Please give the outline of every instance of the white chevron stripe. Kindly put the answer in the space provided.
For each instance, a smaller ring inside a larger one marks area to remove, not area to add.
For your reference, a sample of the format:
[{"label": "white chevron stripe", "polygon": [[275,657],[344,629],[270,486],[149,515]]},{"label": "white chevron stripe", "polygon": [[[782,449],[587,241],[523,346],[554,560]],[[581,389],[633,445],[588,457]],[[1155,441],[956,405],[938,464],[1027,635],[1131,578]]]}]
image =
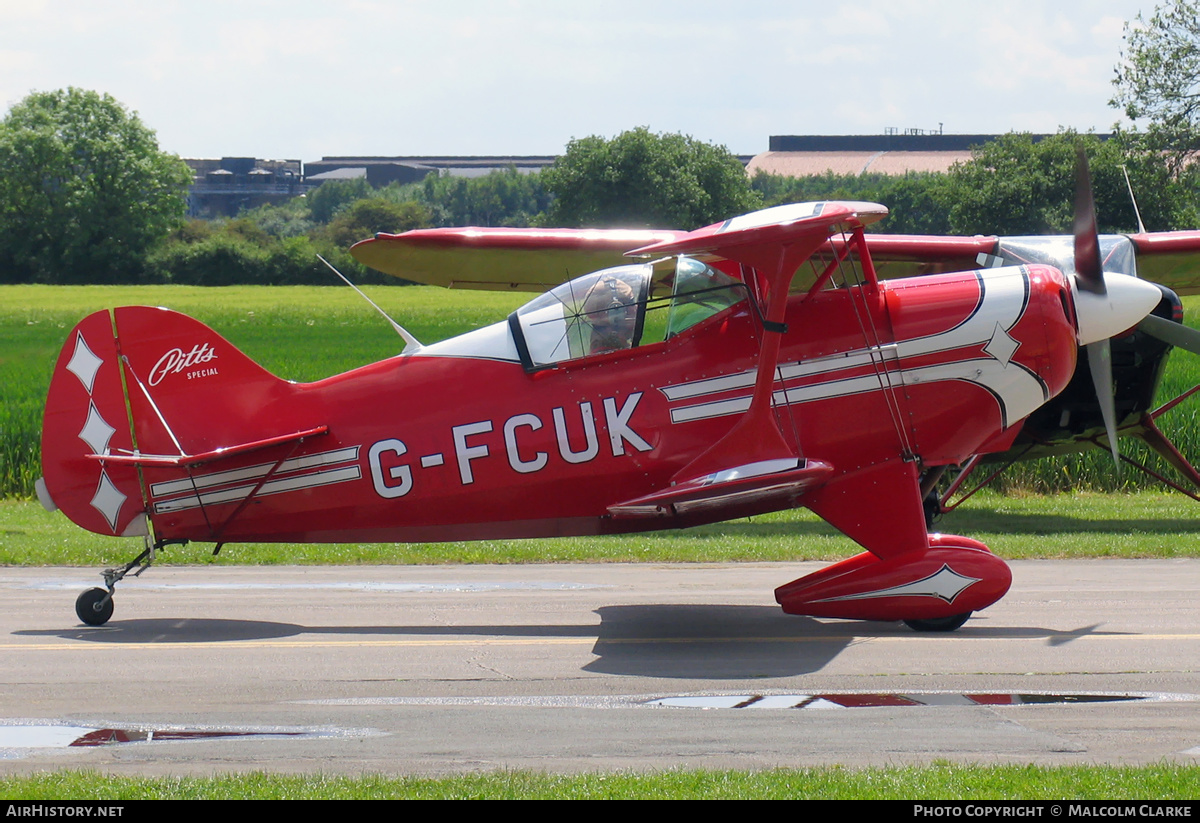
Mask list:
[{"label": "white chevron stripe", "polygon": [[[275,464],[270,462],[239,469],[223,471],[197,476],[193,479],[174,480],[152,484],[150,488],[153,496],[163,497],[260,477],[265,476]],[[278,473],[282,474],[303,469],[332,465],[357,459],[360,446],[355,446],[322,453],[313,454],[287,460],[278,468]]]},{"label": "white chevron stripe", "polygon": [[[872,362],[885,363],[979,345],[991,346],[998,334],[1008,338],[1008,331],[1020,320],[1028,306],[1028,278],[1023,266],[978,273],[982,292],[980,303],[969,317],[949,330],[888,345],[857,350],[779,367],[779,377],[784,381],[829,374],[870,366]],[[996,399],[1005,426],[1035,410],[1047,400],[1047,389],[1038,377],[1026,369],[1010,362],[1012,348],[996,359],[979,359],[890,371],[897,384],[912,385],[957,379],[981,386]],[[881,380],[875,373],[776,391],[774,403],[801,403],[881,390]],[[752,387],[756,372],[749,371],[660,388],[670,403]],[[740,413],[750,408],[749,394],[671,409],[671,421],[676,423]]]},{"label": "white chevron stripe", "polygon": [[[262,497],[287,492],[353,481],[361,478],[361,467],[357,466],[294,476],[265,483],[255,496]],[[155,503],[155,513],[173,512],[245,499],[254,489],[255,483],[198,495],[193,495]]]}]

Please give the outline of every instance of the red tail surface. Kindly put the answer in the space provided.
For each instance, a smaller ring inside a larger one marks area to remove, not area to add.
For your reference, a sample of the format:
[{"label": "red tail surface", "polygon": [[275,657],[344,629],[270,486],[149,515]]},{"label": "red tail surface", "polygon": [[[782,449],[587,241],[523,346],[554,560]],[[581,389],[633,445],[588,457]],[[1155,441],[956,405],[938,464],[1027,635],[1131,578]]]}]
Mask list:
[{"label": "red tail surface", "polygon": [[145,534],[146,492],[141,468],[127,460],[131,455],[177,457],[213,450],[271,434],[271,410],[293,399],[297,387],[268,373],[212,330],[198,321],[163,308],[127,307],[90,314],[71,331],[56,365],[46,405],[42,438],[44,494],[74,522],[90,531],[110,535]]}]

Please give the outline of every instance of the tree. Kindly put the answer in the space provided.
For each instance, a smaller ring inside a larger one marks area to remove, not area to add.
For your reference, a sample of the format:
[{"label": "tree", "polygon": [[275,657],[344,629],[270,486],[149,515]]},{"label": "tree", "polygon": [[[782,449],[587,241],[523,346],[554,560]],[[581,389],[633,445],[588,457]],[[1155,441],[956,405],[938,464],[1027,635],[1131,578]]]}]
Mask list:
[{"label": "tree", "polygon": [[523,173],[511,166],[479,177],[460,177],[443,174],[429,174],[420,186],[420,196],[432,213],[435,224],[441,226],[503,226],[526,227],[549,207],[551,199],[539,172]]},{"label": "tree", "polygon": [[305,197],[312,219],[319,224],[327,224],[336,216],[338,212],[357,200],[373,197],[376,191],[364,177],[343,180],[332,180],[324,183],[308,192]]},{"label": "tree", "polygon": [[542,173],[542,182],[555,197],[546,221],[551,225],[579,227],[647,227],[691,229],[759,208],[761,200],[751,189],[742,163],[723,147],[707,144],[681,134],[654,134],[644,127],[622,133],[610,140],[597,136],[571,140],[563,156]]},{"label": "tree", "polygon": [[1125,48],[1113,82],[1118,90],[1109,104],[1122,108],[1132,120],[1145,119],[1150,123],[1145,136],[1150,148],[1167,151],[1172,170],[1179,171],[1191,153],[1200,148],[1200,0],[1172,0],[1156,8],[1148,22],[1140,15],[1125,27]]},{"label": "tree", "polygon": [[154,132],[111,96],[76,88],[47,92],[35,92],[13,107],[0,125],[0,281],[62,283],[136,281],[147,250],[182,221],[186,208],[186,190],[193,177],[189,168],[179,157],[159,151]]},{"label": "tree", "polygon": [[946,175],[940,173],[912,172],[899,177],[876,173],[839,175],[829,170],[823,174],[804,177],[791,177],[759,171],[751,181],[752,188],[761,195],[766,206],[805,201],[844,200],[876,202],[886,205],[890,211],[887,218],[868,227],[867,231],[894,234],[945,234],[949,232],[947,209],[942,196]]},{"label": "tree", "polygon": [[355,201],[338,213],[325,229],[326,236],[339,248],[346,248],[379,232],[400,233],[414,229],[427,227],[431,224],[428,211],[423,205],[415,202],[395,203],[376,197]]},{"label": "tree", "polygon": [[1137,221],[1121,167],[1126,165],[1144,221],[1149,230],[1164,230],[1190,224],[1196,215],[1189,204],[1195,200],[1185,181],[1174,178],[1155,155],[1144,151],[1121,134],[1108,140],[1067,130],[1035,142],[1031,134],[1009,133],[972,150],[972,160],[952,166],[935,197],[946,206],[950,232],[957,234],[994,234],[1007,235],[1068,234],[1072,231],[1075,189],[1076,146],[1082,142],[1088,155],[1099,229],[1104,233],[1137,231]]}]

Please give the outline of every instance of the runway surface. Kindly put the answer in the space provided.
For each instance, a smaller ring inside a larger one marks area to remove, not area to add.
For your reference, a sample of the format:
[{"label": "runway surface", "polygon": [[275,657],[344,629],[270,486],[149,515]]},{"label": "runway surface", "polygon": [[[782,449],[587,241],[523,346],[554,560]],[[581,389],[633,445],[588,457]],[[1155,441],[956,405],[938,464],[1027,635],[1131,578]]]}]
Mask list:
[{"label": "runway surface", "polygon": [[245,771],[432,774],[489,769],[583,770],[909,764],[937,759],[1024,763],[1138,763],[1200,759],[1200,561],[1015,561],[1013,590],[953,635],[917,634],[899,624],[815,620],[784,615],[773,602],[772,589],[821,564],[228,568],[155,568],[118,586],[114,620],[100,629],[79,625],[72,606],[77,593],[100,580],[90,569],[0,569],[0,774],[74,766],[121,774],[203,774]]}]

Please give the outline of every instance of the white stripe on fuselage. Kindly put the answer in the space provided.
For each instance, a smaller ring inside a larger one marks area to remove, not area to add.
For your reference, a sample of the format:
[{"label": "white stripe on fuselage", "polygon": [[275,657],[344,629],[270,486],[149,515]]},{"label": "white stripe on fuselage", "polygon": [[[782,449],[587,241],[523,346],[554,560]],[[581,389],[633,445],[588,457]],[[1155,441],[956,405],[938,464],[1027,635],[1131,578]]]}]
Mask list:
[{"label": "white stripe on fuselage", "polygon": [[[1010,360],[1017,341],[997,348],[1001,353],[982,358],[909,368],[902,366],[903,360],[989,343],[1001,335],[1005,338],[1023,315],[1029,303],[1029,276],[1022,266],[976,273],[980,286],[981,298],[969,317],[952,328],[939,333],[780,366],[777,372],[786,389],[774,393],[775,404],[795,404],[882,390],[889,385],[878,372],[839,379],[836,375],[874,365],[880,371],[900,361],[900,368],[889,372],[892,385],[915,385],[948,380],[965,381],[985,388],[997,400],[1004,426],[1032,412],[1048,399],[1047,389],[1038,376]],[[660,388],[671,403],[752,387],[756,377],[754,369],[737,373]],[[750,395],[741,396],[682,406],[670,410],[673,424],[744,412],[750,407]],[[806,386],[786,388],[787,382],[826,374],[826,379]]]}]

